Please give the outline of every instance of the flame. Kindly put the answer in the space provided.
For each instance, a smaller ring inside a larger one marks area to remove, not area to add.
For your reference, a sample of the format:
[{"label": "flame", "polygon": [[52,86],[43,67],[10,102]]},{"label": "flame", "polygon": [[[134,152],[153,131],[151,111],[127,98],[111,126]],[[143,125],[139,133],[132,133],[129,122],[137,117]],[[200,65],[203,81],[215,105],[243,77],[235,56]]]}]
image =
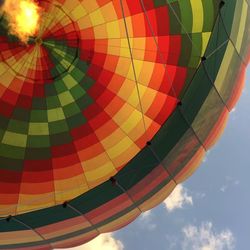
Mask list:
[{"label": "flame", "polygon": [[38,5],[38,3],[33,0],[5,0],[4,4],[3,5],[2,10],[5,14],[7,20],[9,24],[9,30],[10,34],[18,36],[21,41],[26,43],[28,40],[30,36],[35,36],[38,30],[39,23],[40,17],[40,8]]}]

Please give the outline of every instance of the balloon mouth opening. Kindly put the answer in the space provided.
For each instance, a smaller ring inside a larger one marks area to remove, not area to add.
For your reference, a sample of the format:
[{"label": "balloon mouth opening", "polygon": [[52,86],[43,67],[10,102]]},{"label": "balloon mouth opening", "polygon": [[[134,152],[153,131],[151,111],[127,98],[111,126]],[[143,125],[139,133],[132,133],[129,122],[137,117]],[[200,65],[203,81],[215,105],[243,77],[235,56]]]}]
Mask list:
[{"label": "balloon mouth opening", "polygon": [[38,37],[38,38],[35,39],[35,44],[37,45],[41,45],[43,43],[42,39]]},{"label": "balloon mouth opening", "polygon": [[[1,11],[6,19],[7,21],[7,27],[9,34],[17,37],[22,43],[27,43],[30,37],[36,36],[38,32],[41,15],[41,9],[38,4],[35,0],[5,0],[1,5]],[[38,44],[41,41],[39,40]]]}]

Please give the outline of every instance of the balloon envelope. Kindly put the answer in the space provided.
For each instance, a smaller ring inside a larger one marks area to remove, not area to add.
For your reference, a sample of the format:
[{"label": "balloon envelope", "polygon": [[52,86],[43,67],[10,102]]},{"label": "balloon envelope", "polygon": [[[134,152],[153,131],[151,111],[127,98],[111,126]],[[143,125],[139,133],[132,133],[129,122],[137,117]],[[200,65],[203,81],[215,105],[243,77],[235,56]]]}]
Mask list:
[{"label": "balloon envelope", "polygon": [[0,30],[0,230],[0,249],[42,249],[67,248],[85,243],[101,233],[117,230],[132,221],[143,212],[157,205],[167,197],[178,183],[182,182],[195,171],[208,149],[214,144],[223,131],[229,114],[239,97],[244,84],[244,72],[249,60],[250,7],[246,0],[191,0],[181,1],[159,0],[44,0],[39,2],[41,9],[41,18],[37,34],[24,44],[17,36],[10,33],[6,13],[1,13]]}]

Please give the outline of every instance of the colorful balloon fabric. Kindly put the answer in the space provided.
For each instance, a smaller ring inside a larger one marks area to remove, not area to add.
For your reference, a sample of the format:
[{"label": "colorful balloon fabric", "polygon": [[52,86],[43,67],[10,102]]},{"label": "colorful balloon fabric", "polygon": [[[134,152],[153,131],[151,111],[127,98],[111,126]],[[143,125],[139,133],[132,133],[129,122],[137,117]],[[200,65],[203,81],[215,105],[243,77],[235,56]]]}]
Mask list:
[{"label": "colorful balloon fabric", "polygon": [[234,107],[243,87],[245,70],[249,60],[250,28],[250,6],[248,0],[49,0],[40,0],[39,4],[43,11],[37,37],[30,37],[28,44],[24,44],[16,37],[9,34],[7,21],[2,14],[0,21],[0,210],[0,249],[24,249],[41,250],[72,247],[85,243],[102,233],[116,230],[131,222],[142,213],[162,202],[176,186],[192,174],[198,166],[207,151],[216,141],[223,131],[230,111]]}]

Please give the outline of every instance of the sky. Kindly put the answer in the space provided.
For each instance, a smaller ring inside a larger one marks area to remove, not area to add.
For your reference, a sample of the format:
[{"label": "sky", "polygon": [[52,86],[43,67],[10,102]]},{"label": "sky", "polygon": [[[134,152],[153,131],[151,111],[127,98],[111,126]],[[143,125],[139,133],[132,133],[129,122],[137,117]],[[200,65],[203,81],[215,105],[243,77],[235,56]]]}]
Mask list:
[{"label": "sky", "polygon": [[176,187],[172,194],[159,206],[143,214],[132,223],[126,227],[116,232],[102,235],[85,245],[71,249],[75,250],[153,250],[249,250],[250,228],[250,197],[249,193],[250,189],[250,183],[249,179],[250,171],[249,152],[250,154],[250,134],[249,130],[250,124],[250,67],[248,67],[245,89],[243,91],[242,96],[236,107],[230,115],[229,121],[223,135],[216,145],[209,151],[200,168],[184,183]]}]

